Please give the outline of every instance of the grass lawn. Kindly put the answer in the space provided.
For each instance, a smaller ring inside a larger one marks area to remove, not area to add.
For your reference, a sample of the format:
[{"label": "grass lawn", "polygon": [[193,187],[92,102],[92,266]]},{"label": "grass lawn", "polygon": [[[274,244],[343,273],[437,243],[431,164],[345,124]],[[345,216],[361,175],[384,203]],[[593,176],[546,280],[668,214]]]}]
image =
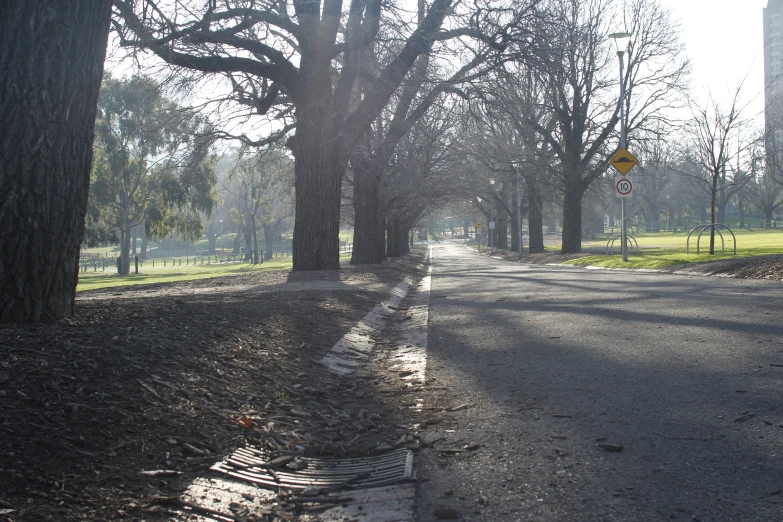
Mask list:
[{"label": "grass lawn", "polygon": [[[701,262],[727,258],[757,256],[773,254],[783,254],[783,230],[734,230],[737,241],[737,255],[733,256],[733,242],[730,232],[723,230],[726,254],[722,255],[720,251],[721,241],[716,233],[716,255],[709,255],[709,230],[702,235],[700,248],[701,254],[695,254],[697,234],[692,234],[690,242],[690,253],[686,254],[687,232],[642,233],[634,235],[639,245],[640,255],[636,255],[629,248],[629,262],[623,262],[619,252],[620,241],[615,241],[614,256],[598,255],[584,257],[568,261],[564,264],[599,266],[613,268],[642,268],[655,269],[683,263]],[[605,249],[606,240],[602,241],[584,241],[582,246],[586,249]]]},{"label": "grass lawn", "polygon": [[[149,268],[139,269],[143,273],[120,276],[115,273],[101,272],[80,272],[77,292],[82,291],[132,285],[140,285],[167,282],[201,279],[242,274],[259,271],[280,270],[290,270],[292,266],[292,257],[285,258],[274,258],[259,265],[251,265],[244,263],[229,263],[221,264],[181,266],[162,268]],[[347,259],[351,256],[350,252],[341,253],[341,259]]]}]

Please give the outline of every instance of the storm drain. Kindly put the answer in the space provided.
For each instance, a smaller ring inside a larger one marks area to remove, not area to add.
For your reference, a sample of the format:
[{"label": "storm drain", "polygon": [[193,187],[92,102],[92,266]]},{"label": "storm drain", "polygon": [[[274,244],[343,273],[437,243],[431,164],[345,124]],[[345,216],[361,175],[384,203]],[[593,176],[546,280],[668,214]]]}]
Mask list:
[{"label": "storm drain", "polygon": [[265,451],[251,447],[240,448],[225,461],[215,464],[211,469],[241,480],[250,482],[267,488],[284,488],[296,490],[308,488],[325,488],[347,486],[353,489],[391,485],[412,478],[413,453],[409,450],[400,449],[379,455],[361,458],[327,458],[307,457],[307,468],[295,471],[284,468],[274,468],[269,464],[273,458]]}]

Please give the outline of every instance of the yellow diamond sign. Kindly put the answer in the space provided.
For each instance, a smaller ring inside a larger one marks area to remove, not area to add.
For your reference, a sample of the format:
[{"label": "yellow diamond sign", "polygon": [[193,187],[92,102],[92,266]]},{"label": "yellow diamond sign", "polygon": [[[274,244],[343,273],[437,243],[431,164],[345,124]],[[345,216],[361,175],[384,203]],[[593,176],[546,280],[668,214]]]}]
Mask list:
[{"label": "yellow diamond sign", "polygon": [[482,228],[482,224],[481,222],[477,222],[475,225],[476,228],[478,229]]},{"label": "yellow diamond sign", "polygon": [[626,175],[637,163],[638,161],[626,148],[622,148],[614,155],[610,161],[611,165],[622,175]]}]

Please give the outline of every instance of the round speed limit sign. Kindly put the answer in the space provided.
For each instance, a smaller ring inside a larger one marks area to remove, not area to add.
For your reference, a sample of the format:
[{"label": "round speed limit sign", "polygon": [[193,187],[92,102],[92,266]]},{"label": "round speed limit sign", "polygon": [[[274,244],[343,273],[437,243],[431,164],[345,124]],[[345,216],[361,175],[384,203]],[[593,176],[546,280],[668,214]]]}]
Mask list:
[{"label": "round speed limit sign", "polygon": [[633,186],[631,180],[626,177],[620,177],[622,178],[617,178],[615,184],[617,197],[630,197],[632,193]]}]

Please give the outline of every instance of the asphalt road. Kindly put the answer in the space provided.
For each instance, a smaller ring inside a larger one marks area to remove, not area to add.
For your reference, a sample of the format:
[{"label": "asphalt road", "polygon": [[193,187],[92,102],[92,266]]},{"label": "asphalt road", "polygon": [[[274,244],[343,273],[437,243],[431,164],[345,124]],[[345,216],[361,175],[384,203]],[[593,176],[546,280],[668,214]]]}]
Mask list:
[{"label": "asphalt road", "polygon": [[[492,521],[695,520],[764,521],[783,520],[783,332],[781,321],[783,286],[779,282],[523,265],[482,257],[457,243],[434,244],[427,373],[434,422],[423,433],[432,446],[419,452],[419,520],[424,522],[457,513],[461,520]],[[439,407],[465,405],[470,407],[438,416]],[[474,443],[480,448],[456,452]]]}]

